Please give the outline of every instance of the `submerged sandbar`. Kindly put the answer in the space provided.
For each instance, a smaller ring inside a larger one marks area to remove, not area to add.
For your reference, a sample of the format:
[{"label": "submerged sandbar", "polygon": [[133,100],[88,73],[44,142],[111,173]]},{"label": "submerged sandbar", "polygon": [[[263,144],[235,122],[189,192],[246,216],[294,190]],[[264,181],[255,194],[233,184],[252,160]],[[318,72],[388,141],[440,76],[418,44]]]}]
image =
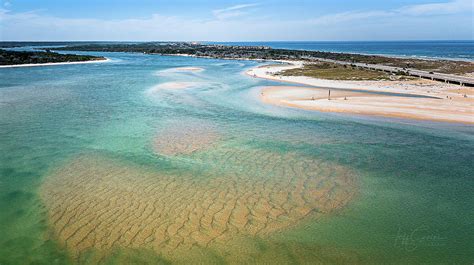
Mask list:
[{"label": "submerged sandbar", "polygon": [[164,129],[160,130],[153,141],[153,149],[157,154],[168,155],[190,154],[197,151],[205,150],[214,146],[221,137],[216,127],[208,122],[200,120],[188,120],[179,122],[168,123]]},{"label": "submerged sandbar", "polygon": [[[181,259],[187,250],[222,248],[240,238],[257,236],[263,238],[275,232],[295,226],[304,218],[316,218],[344,207],[355,194],[355,174],[345,167],[290,153],[282,154],[258,150],[229,149],[196,159],[210,162],[210,171],[199,177],[190,172],[177,175],[136,166],[97,155],[82,155],[63,165],[45,178],[40,194],[48,210],[51,228],[55,237],[77,257],[93,249],[105,255],[115,248],[151,249],[162,256],[172,259],[177,252]],[[272,172],[271,177],[259,176],[268,170]]]}]

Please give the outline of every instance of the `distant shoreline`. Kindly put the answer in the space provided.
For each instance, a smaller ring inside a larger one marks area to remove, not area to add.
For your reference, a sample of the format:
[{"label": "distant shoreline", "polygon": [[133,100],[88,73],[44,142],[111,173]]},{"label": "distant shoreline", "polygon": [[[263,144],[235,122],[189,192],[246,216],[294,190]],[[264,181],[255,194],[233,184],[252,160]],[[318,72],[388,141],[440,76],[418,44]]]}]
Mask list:
[{"label": "distant shoreline", "polygon": [[377,68],[373,70],[380,70],[417,76],[444,81],[446,80],[454,82],[471,84],[471,80],[466,81],[463,77],[461,81],[452,77],[440,77],[439,74],[461,75],[474,72],[474,63],[470,62],[445,60],[433,60],[409,58],[404,59],[390,56],[384,56],[366,55],[355,53],[343,53],[306,50],[273,48],[266,46],[239,46],[217,45],[209,45],[197,43],[181,42],[168,42],[164,43],[144,42],[146,43],[128,44],[120,44],[116,43],[108,44],[99,44],[73,45],[51,49],[56,51],[125,52],[164,55],[173,55],[190,56],[202,58],[249,60],[278,60],[311,61],[320,61],[329,60],[339,64],[356,65],[360,68]]},{"label": "distant shoreline", "polygon": [[[359,52],[328,52],[329,53],[337,53],[349,55],[375,56],[379,57],[383,57],[391,59],[410,59],[414,60],[437,61],[441,62],[445,61],[454,62],[459,62],[474,63],[474,59],[459,58],[453,57],[435,57],[413,56],[409,56],[386,54],[375,54]],[[243,58],[245,57],[239,58],[213,57],[211,56],[202,56],[191,54],[174,54],[152,53],[144,53],[149,55],[172,56],[191,57],[198,58],[215,59],[230,60],[263,61],[278,61],[278,59],[261,59],[257,58],[255,59]],[[130,53],[135,53],[142,54],[142,52],[127,52]],[[312,51],[310,50],[300,50],[303,51]],[[70,51],[75,51],[74,49]],[[326,52],[328,51],[324,51],[322,52]]]},{"label": "distant shoreline", "polygon": [[[474,54],[468,53],[458,50],[447,52],[434,49],[430,51],[430,44],[442,44],[448,47],[459,47],[456,45],[469,45],[474,43],[474,40],[406,40],[384,41],[287,41],[283,41],[240,41],[223,42],[207,41],[198,41],[198,43],[211,45],[246,46],[267,46],[276,49],[315,51],[373,56],[379,56],[391,58],[407,59],[436,60],[446,60],[453,61],[474,62]],[[16,48],[24,46],[41,47],[40,43],[47,46],[55,46],[59,45],[64,46],[73,45],[96,44],[103,44],[112,43],[119,44],[123,42],[85,41],[60,41],[56,42],[52,41],[2,41],[0,45],[4,44],[3,48]],[[397,44],[401,44],[416,45],[412,48],[400,49],[395,50]],[[138,44],[144,42],[126,42],[132,44]],[[420,51],[420,48],[428,49],[428,52]],[[364,47],[363,51],[361,45],[370,45]],[[415,46],[418,44],[425,44],[420,46]]]},{"label": "distant shoreline", "polygon": [[237,45],[262,46],[268,46],[275,49],[285,49],[294,50],[315,51],[351,54],[371,56],[377,56],[400,59],[439,60],[444,61],[446,60],[451,61],[474,62],[474,57],[462,57],[454,55],[443,55],[423,54],[417,53],[407,54],[407,52],[384,52],[380,51],[367,52],[350,50],[341,48],[342,49],[327,49],[320,47],[318,49],[310,48],[299,48],[287,46],[276,46],[286,43],[290,45],[295,44],[305,44],[309,45],[314,44],[319,45],[323,44],[330,45],[328,44],[334,45],[347,44],[348,46],[356,44],[370,44],[374,43],[381,44],[391,44],[398,43],[402,44],[431,43],[464,43],[468,44],[473,43],[473,40],[413,40],[415,41],[407,40],[400,40],[396,41],[260,41],[238,42],[240,41],[232,42],[202,42],[205,44]]},{"label": "distant shoreline", "polygon": [[26,64],[6,65],[0,65],[0,68],[12,68],[31,67],[49,66],[64,65],[85,64],[96,63],[102,63],[109,62],[112,60],[108,58],[104,58],[106,59],[100,59],[85,61],[62,62],[43,63],[31,64]]}]

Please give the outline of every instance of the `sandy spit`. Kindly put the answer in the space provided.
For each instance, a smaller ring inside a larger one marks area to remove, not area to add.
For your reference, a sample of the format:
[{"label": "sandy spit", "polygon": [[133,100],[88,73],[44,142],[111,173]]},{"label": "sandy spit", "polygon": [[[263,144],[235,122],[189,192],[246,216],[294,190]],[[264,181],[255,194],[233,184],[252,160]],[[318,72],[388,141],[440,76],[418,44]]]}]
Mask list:
[{"label": "sandy spit", "polygon": [[[277,74],[283,70],[302,67],[304,62],[285,62],[285,64],[260,66],[249,70],[245,73],[252,77],[297,84],[307,85],[308,87],[285,86],[269,87],[262,88],[260,97],[263,102],[275,105],[291,107],[317,111],[347,113],[424,120],[474,124],[474,89],[455,85],[419,79],[407,81],[349,81],[327,80],[301,76],[281,76]],[[403,94],[408,94],[408,96],[396,96],[375,94],[371,92],[383,92]],[[329,100],[329,90],[331,90],[331,97]]]},{"label": "sandy spit", "polygon": [[100,63],[110,62],[111,60],[107,58],[99,60],[84,61],[72,62],[66,62],[48,63],[28,64],[7,65],[0,65],[0,68],[10,68],[29,67],[49,66],[64,65],[81,64]]}]

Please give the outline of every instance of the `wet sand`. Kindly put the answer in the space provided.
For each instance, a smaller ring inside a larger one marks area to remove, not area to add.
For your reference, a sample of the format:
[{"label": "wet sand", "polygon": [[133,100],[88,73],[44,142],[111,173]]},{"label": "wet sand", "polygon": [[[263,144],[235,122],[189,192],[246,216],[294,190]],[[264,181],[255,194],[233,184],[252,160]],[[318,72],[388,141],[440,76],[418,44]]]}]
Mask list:
[{"label": "wet sand", "polygon": [[217,152],[193,155],[194,160],[210,164],[207,173],[199,177],[192,173],[173,174],[136,166],[97,155],[82,155],[59,167],[46,177],[40,191],[40,195],[48,211],[53,236],[71,252],[74,258],[79,259],[91,251],[97,252],[97,258],[101,259],[116,248],[139,249],[148,249],[170,260],[187,258],[200,251],[223,251],[224,256],[242,257],[242,251],[251,245],[240,245],[249,238],[266,238],[276,232],[298,225],[301,221],[309,218],[313,220],[342,208],[349,202],[356,192],[354,173],[342,166],[291,153],[282,154],[256,149],[224,149]]},{"label": "wet sand", "polygon": [[[290,62],[289,64],[264,66],[254,68],[246,72],[249,76],[311,86],[303,89],[298,87],[271,87],[262,89],[261,99],[265,102],[276,105],[328,112],[337,112],[425,120],[474,124],[474,89],[466,87],[427,80],[395,81],[341,81],[325,80],[301,76],[286,76],[274,75],[279,72],[288,69],[303,67],[303,62]],[[425,97],[399,97],[364,93],[362,91],[375,92],[401,93]],[[361,90],[361,94],[356,95],[350,92],[335,91],[339,89]],[[327,100],[328,89],[332,89],[333,96],[332,100]],[[318,88],[325,88],[320,93]]]}]

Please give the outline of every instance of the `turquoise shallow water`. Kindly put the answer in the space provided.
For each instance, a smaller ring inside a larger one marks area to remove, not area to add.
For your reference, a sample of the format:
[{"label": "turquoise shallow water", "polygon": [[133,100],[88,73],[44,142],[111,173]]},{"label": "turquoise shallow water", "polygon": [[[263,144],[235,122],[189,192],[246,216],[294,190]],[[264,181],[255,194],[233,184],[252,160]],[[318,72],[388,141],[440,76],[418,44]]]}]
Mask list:
[{"label": "turquoise shallow water", "polygon": [[[101,157],[179,178],[212,179],[216,175],[236,176],[237,184],[259,183],[297,173],[288,171],[290,165],[302,160],[319,161],[318,174],[337,179],[342,167],[354,176],[353,197],[338,210],[317,218],[306,218],[297,222],[290,218],[291,226],[265,236],[257,234],[238,246],[255,246],[249,252],[242,252],[248,262],[264,262],[275,255],[274,263],[322,262],[327,263],[419,264],[469,264],[473,262],[474,179],[474,130],[472,126],[309,112],[263,105],[257,100],[258,87],[275,83],[246,77],[242,71],[259,64],[254,62],[188,58],[115,53],[105,55],[113,60],[107,63],[79,65],[0,69],[0,170],[0,264],[41,264],[94,263],[94,258],[78,258],[55,233],[48,214],[51,203],[42,197],[42,186],[55,171],[78,157]],[[168,255],[149,250],[132,252],[122,247],[109,253],[100,261],[113,263],[174,262]],[[195,152],[176,155],[172,151],[156,150],[154,142],[157,137],[174,148],[174,139],[189,128],[198,145],[211,146]],[[204,248],[204,256],[214,263],[236,262],[228,250],[222,247],[210,250]],[[204,71],[179,71],[176,67],[201,67]],[[190,88],[164,89],[172,81]],[[301,169],[311,175],[313,161]],[[87,174],[88,168],[82,164],[78,168]],[[131,185],[140,183],[140,178],[132,180]]]}]

